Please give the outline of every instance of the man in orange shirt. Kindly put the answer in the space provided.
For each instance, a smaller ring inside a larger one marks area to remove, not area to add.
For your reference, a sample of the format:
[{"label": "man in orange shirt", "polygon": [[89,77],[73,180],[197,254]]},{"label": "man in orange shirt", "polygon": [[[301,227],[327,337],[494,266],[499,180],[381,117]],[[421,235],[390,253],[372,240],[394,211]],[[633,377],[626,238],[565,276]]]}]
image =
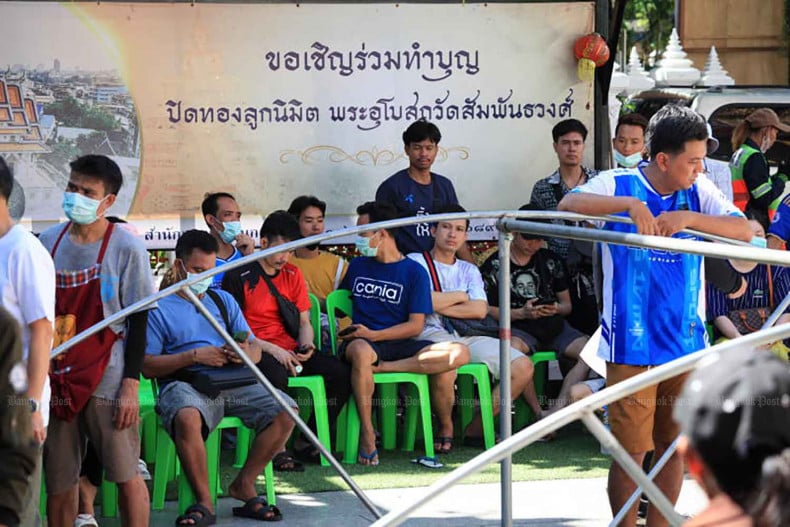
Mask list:
[{"label": "man in orange shirt", "polygon": [[[277,389],[287,390],[288,376],[305,375],[320,375],[324,377],[327,396],[327,406],[331,427],[351,394],[350,367],[336,358],[317,353],[313,343],[314,335],[309,316],[310,306],[305,279],[299,269],[290,263],[291,251],[283,251],[226,273],[221,286],[236,298],[249,325],[256,337],[264,341],[264,357],[258,366]],[[275,211],[266,218],[260,230],[262,249],[272,248],[301,238],[298,223],[292,215],[284,211]],[[296,451],[308,459],[317,461],[320,456],[316,448],[300,438],[295,445]],[[278,470],[300,470],[301,465],[282,452],[273,461]],[[314,429],[314,416],[310,424]]]}]

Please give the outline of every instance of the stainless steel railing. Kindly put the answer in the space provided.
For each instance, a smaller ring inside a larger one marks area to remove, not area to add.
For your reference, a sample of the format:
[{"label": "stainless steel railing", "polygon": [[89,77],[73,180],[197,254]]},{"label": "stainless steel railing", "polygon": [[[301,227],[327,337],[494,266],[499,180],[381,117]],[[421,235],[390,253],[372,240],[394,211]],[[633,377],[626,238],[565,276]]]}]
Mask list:
[{"label": "stainless steel railing", "polygon": [[503,440],[499,445],[483,453],[438,481],[417,501],[382,516],[376,507],[293,409],[288,406],[271,384],[226,331],[209,313],[188,286],[206,278],[278,253],[336,238],[384,228],[394,228],[419,223],[479,218],[499,218],[500,298],[508,298],[510,289],[509,254],[513,231],[590,241],[620,244],[783,265],[790,266],[790,255],[775,250],[740,247],[745,243],[693,231],[684,232],[715,241],[725,242],[729,245],[670,238],[604,231],[563,225],[518,221],[514,218],[580,221],[584,220],[629,222],[629,218],[615,217],[602,218],[571,213],[503,210],[432,215],[407,218],[343,229],[291,242],[255,253],[175,284],[118,312],[72,338],[52,351],[53,357],[93,334],[135,312],[155,307],[157,301],[175,293],[181,293],[191,302],[254,373],[259,382],[277,401],[290,416],[308,440],[314,444],[367,508],[379,519],[374,525],[396,525],[402,522],[411,512],[465,477],[496,461],[502,461],[502,525],[512,525],[512,509],[510,455],[542,436],[578,419],[582,419],[594,435],[611,450],[614,457],[644,490],[665,516],[677,524],[678,518],[669,502],[626,453],[609,432],[592,414],[593,410],[643,388],[692,369],[703,355],[744,345],[771,342],[790,336],[790,324],[757,333],[682,358],[606,389],[560,411],[511,437],[509,382],[510,315],[508,302],[503,302],[500,308],[500,344],[501,360],[500,383],[502,411],[500,421]]}]

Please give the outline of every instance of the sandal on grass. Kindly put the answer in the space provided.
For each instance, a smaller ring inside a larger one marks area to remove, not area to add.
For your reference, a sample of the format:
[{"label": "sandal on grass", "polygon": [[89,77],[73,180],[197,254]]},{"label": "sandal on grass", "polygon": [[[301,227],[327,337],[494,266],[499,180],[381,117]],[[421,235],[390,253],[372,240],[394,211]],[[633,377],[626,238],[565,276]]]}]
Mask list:
[{"label": "sandal on grass", "polygon": [[216,515],[211,513],[206,507],[199,503],[195,503],[187,508],[184,514],[177,517],[175,524],[177,527],[188,526],[201,527],[213,525],[216,523]]},{"label": "sandal on grass", "polygon": [[304,472],[304,465],[286,452],[279,452],[272,460],[274,470],[282,472]]},{"label": "sandal on grass", "polygon": [[379,466],[378,451],[379,450],[375,449],[373,451],[367,454],[360,450],[358,454],[358,464],[369,466]]},{"label": "sandal on grass", "polygon": [[255,496],[246,501],[242,507],[233,507],[232,512],[233,516],[237,517],[253,519],[260,521],[279,521],[283,518],[279,509],[275,506],[269,505],[266,499],[262,496]]},{"label": "sandal on grass", "polygon": [[434,449],[436,454],[450,454],[453,449],[453,438],[448,436],[441,436],[436,438],[434,442]]}]

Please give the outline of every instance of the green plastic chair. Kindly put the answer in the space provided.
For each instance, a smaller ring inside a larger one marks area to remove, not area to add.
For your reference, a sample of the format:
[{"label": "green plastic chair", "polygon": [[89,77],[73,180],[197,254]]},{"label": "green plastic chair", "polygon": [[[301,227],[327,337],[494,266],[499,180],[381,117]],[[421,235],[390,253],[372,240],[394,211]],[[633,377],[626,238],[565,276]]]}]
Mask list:
[{"label": "green plastic chair", "polygon": [[[316,419],[317,436],[324,446],[331,451],[331,438],[324,378],[318,375],[298,377],[290,377],[288,381],[289,392],[309,392],[312,402],[312,408],[315,413]],[[318,299],[314,294],[309,293],[311,307],[310,312],[310,319],[314,332],[314,344],[319,351],[321,344],[320,321],[320,304]],[[237,431],[237,447],[234,467],[239,468],[244,464],[246,453],[243,457],[241,452],[247,452],[251,445],[251,431],[247,429]],[[303,419],[308,420],[310,413],[310,406],[299,405],[300,413]],[[321,454],[321,466],[330,466],[329,462]]]},{"label": "green plastic chair", "polygon": [[[539,397],[545,395],[545,383],[547,376],[548,363],[553,360],[557,359],[555,351],[540,351],[533,353],[530,357],[534,366],[534,375],[533,375],[535,390]],[[520,430],[525,427],[535,418],[534,414],[524,401],[523,398],[518,398],[515,404],[515,415],[513,421],[513,431]]]},{"label": "green plastic chair", "polygon": [[155,408],[156,401],[152,387],[152,381],[144,377],[140,376],[139,389],[140,420],[142,451],[141,455],[145,462],[150,464],[155,460],[156,448],[156,438],[157,424]]},{"label": "green plastic chair", "polygon": [[322,350],[321,331],[321,317],[320,302],[317,296],[311,293],[307,293],[310,301],[310,320],[314,334],[314,344],[317,350]]},{"label": "green plastic chair", "polygon": [[[412,373],[375,373],[373,377],[382,401],[396,399],[398,383],[407,383],[413,394],[412,400],[417,400],[420,404],[407,406],[406,410],[403,439],[403,451],[413,451],[416,440],[417,418],[421,419],[426,456],[434,457],[433,436],[428,375]],[[333,355],[337,353],[337,339],[336,320],[338,312],[351,317],[353,308],[350,292],[346,290],[337,290],[329,294],[326,301],[332,350]],[[352,396],[346,410],[347,419],[346,421],[344,463],[356,463],[358,457],[360,424],[358,411]],[[396,408],[394,404],[385,404],[380,423],[382,438],[382,448],[387,449],[395,448],[396,426]]]},{"label": "green plastic chair", "polygon": [[[167,483],[178,476],[178,492],[179,514],[183,514],[188,507],[195,501],[194,493],[183,471],[179,470],[179,464],[174,443],[162,424],[161,419],[157,414],[157,445],[153,477],[153,486],[151,498],[151,510],[164,510]],[[219,480],[220,436],[221,430],[233,428],[237,430],[237,441],[243,437],[251,437],[251,431],[237,417],[224,417],[214,431],[211,432],[205,442],[207,455],[208,473],[212,500],[216,505],[217,497],[221,492]],[[267,498],[270,505],[276,505],[272,462],[266,465],[264,470]],[[243,465],[247,457],[251,441],[247,439],[245,448],[241,448],[238,443],[236,450],[236,462],[240,461],[239,467]],[[151,387],[155,399],[158,392],[156,383],[152,382]]]},{"label": "green plastic chair", "polygon": [[475,385],[478,391],[485,449],[492,448],[496,442],[496,438],[493,409],[492,390],[488,367],[482,363],[468,363],[457,370],[458,375],[457,380],[459,402],[458,413],[460,424],[459,430],[462,434],[473,418],[474,412],[473,402]]}]

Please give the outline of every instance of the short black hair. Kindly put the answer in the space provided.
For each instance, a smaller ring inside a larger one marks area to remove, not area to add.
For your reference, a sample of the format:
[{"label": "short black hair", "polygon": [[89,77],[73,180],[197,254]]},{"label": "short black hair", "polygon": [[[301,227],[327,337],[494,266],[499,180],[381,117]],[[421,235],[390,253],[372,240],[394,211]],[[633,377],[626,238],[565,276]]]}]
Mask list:
[{"label": "short black hair", "polygon": [[686,142],[694,140],[707,141],[708,135],[706,121],[700,114],[689,108],[677,105],[671,104],[664,106],[652,116],[649,122],[645,139],[650,156],[655,157],[658,153],[677,154],[684,152]]},{"label": "short black hair", "polygon": [[302,195],[293,200],[290,205],[287,212],[292,215],[298,220],[301,214],[309,207],[315,207],[319,209],[324,216],[326,212],[326,203],[315,196],[309,195]]},{"label": "short black hair", "polygon": [[[389,203],[378,201],[369,201],[357,207],[356,211],[358,215],[368,215],[370,223],[375,223],[393,220],[400,218],[397,209]],[[385,229],[389,234],[394,236],[395,232],[397,232],[397,228],[391,228],[389,229]]]},{"label": "short black hair", "polygon": [[584,142],[586,139],[588,131],[585,125],[580,121],[576,119],[569,119],[558,122],[552,129],[553,142],[557,143],[560,137],[572,132],[577,132],[581,134]]},{"label": "short black hair", "polygon": [[217,240],[213,237],[208,232],[200,230],[192,229],[181,234],[176,244],[175,252],[176,258],[183,260],[189,258],[194,250],[197,249],[207,254],[216,254],[219,250],[219,246]]},{"label": "short black hair", "polygon": [[[433,214],[461,213],[465,213],[468,211],[460,205],[461,204],[450,204],[444,205],[440,207],[436,210],[431,213]],[[469,228],[469,219],[465,218],[466,227]]]},{"label": "short black hair", "polygon": [[0,157],[0,196],[8,202],[10,198],[10,196],[13,186],[13,176],[10,168],[2,157]]},{"label": "short black hair", "polygon": [[421,119],[411,124],[402,134],[402,138],[405,146],[409,146],[410,144],[420,142],[425,140],[429,140],[436,144],[440,143],[441,137],[441,133],[436,125],[424,119]]},{"label": "short black hair", "polygon": [[281,238],[286,241],[294,241],[302,238],[298,223],[292,214],[284,210],[278,210],[269,214],[263,222],[260,231],[260,238],[265,238],[269,243],[279,238]]},{"label": "short black hair", "polygon": [[637,126],[641,128],[644,134],[648,126],[648,121],[645,117],[638,113],[627,113],[620,116],[618,120],[617,124],[615,128],[615,137],[619,131],[620,126],[623,125]]},{"label": "short black hair", "polygon": [[[522,211],[545,211],[546,209],[542,208],[536,203],[531,202],[523,205],[517,210]],[[519,235],[523,238],[527,240],[534,240],[538,239],[545,240],[546,236],[539,234],[520,232]],[[551,224],[551,220],[547,219],[537,219],[529,218],[524,221],[528,221],[540,223]]]},{"label": "short black hair", "polygon": [[205,194],[201,207],[202,213],[204,217],[208,215],[212,216],[216,216],[218,209],[218,200],[221,198],[227,198],[236,201],[234,196],[226,192],[218,192],[214,193]]},{"label": "short black hair", "polygon": [[102,181],[106,194],[111,195],[117,195],[120,190],[123,183],[123,177],[120,169],[116,163],[107,156],[90,154],[79,157],[70,163],[70,167],[71,171],[87,177],[94,178]]}]

